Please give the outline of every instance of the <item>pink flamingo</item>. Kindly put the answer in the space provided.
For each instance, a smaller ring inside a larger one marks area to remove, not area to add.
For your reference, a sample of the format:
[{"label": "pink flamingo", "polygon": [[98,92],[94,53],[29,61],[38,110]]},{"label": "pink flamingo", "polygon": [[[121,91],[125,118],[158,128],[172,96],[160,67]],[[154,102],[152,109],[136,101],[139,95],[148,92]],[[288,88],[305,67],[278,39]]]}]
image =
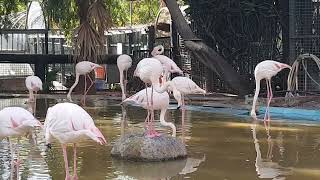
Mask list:
[{"label": "pink flamingo", "polygon": [[[7,137],[9,141],[12,161],[13,159],[13,151],[12,144],[10,138],[11,137],[19,137],[31,132],[35,127],[42,127],[42,124],[28,111],[20,107],[9,107],[2,109],[0,112],[0,139]],[[17,151],[17,160],[12,162],[11,168],[13,168],[13,164],[17,165],[17,167],[19,166],[20,162],[18,148]],[[17,149],[19,146],[19,139],[18,142]]]},{"label": "pink flamingo", "polygon": [[[136,68],[134,72],[134,76],[136,76],[140,78],[145,84],[146,88],[147,106],[148,114],[149,116],[149,113],[151,117],[151,121],[147,115],[147,117],[146,121],[150,121],[150,124],[147,134],[148,137],[152,137],[159,136],[159,135],[154,129],[152,123],[154,119],[153,102],[153,87],[158,93],[162,93],[167,90],[170,85],[172,89],[175,99],[180,99],[181,95],[179,91],[178,92],[174,85],[171,81],[166,82],[160,89],[160,85],[159,81],[160,77],[163,72],[163,69],[161,64],[159,60],[152,58],[144,58],[138,63]],[[148,97],[148,92],[147,84],[151,84],[151,106],[150,108]],[[179,107],[182,104],[178,104]]]},{"label": "pink flamingo", "polygon": [[[117,65],[119,70],[120,76],[120,84],[122,92],[122,100],[126,99],[126,91],[127,77],[127,73],[128,69],[132,66],[132,60],[130,56],[129,55],[123,54],[124,55],[120,55],[117,59]],[[124,74],[125,72],[125,76]]]},{"label": "pink flamingo", "polygon": [[[206,91],[202,89],[193,81],[189,78],[187,77],[177,76],[171,80],[175,86],[177,90],[181,93],[181,96],[182,108],[185,108],[185,101],[184,96],[188,94],[199,94],[197,93],[205,94],[206,92]],[[170,86],[169,89],[170,90],[171,90]],[[181,106],[177,107],[180,108],[180,107]]]},{"label": "pink flamingo", "polygon": [[164,55],[162,55],[164,51],[164,47],[161,45],[157,45],[159,46],[154,47],[153,51],[151,53],[152,57],[159,60],[163,66],[164,68],[164,82],[168,80],[170,78],[170,74],[173,73],[177,73],[183,75],[183,71],[179,68],[173,60]]},{"label": "pink flamingo", "polygon": [[29,92],[29,100],[30,102],[35,101],[35,94],[34,96],[33,92],[37,93],[38,91],[43,89],[42,87],[42,83],[41,79],[37,76],[28,76],[25,81],[25,84]]},{"label": "pink flamingo", "polygon": [[267,91],[267,96],[268,100],[264,120],[266,120],[268,115],[268,120],[270,120],[269,110],[269,106],[272,98],[273,96],[272,92],[271,79],[274,76],[283,69],[286,68],[292,69],[290,68],[292,67],[286,64],[275,61],[270,60],[266,60],[261,62],[255,67],[254,76],[255,74],[256,88],[252,106],[251,115],[252,117],[256,118],[256,112],[255,110],[258,97],[260,89],[260,82],[262,79],[266,79]]},{"label": "pink flamingo", "polygon": [[102,145],[107,143],[106,140],[100,131],[95,125],[93,120],[91,117],[84,109],[77,105],[72,103],[60,103],[48,109],[46,117],[44,126],[45,134],[45,138],[47,147],[51,148],[51,142],[54,137],[62,144],[66,175],[65,179],[68,180],[70,179],[69,168],[68,164],[66,148],[68,143],[73,143],[74,161],[74,175],[73,179],[78,179],[77,173],[77,169],[76,143],[84,139],[90,139]]},{"label": "pink flamingo", "polygon": [[[78,63],[77,63],[75,68],[76,72],[76,78],[75,82],[69,90],[68,94],[67,95],[67,99],[71,102],[72,102],[71,95],[71,93],[78,83],[79,81],[79,77],[80,75],[84,75],[85,76],[85,80],[84,95],[82,101],[83,99],[83,104],[85,104],[85,100],[87,92],[89,91],[93,84],[93,82],[91,78],[90,77],[89,73],[93,70],[99,67],[101,67],[100,65],[87,61],[82,61]],[[88,77],[91,83],[88,89],[86,89],[87,87],[86,81],[86,77]]]},{"label": "pink flamingo", "polygon": [[[153,91],[153,99],[154,103],[153,106],[153,110],[161,110],[160,115],[160,124],[164,126],[168,126],[171,127],[172,131],[172,136],[175,137],[176,137],[176,128],[174,124],[169,122],[166,122],[165,117],[165,115],[169,105],[169,99],[170,101],[169,95],[167,92],[159,93],[155,91],[154,93]],[[149,90],[144,89],[135,94],[128,98],[123,101],[123,103],[128,103],[132,102],[137,105],[143,107],[143,108],[148,110],[148,107],[149,108],[147,99],[151,99],[151,94],[149,93],[147,98],[145,91],[151,91],[151,88],[146,88]],[[148,111],[148,115],[145,123],[147,123],[148,118],[150,114],[149,115],[149,111]],[[177,102],[179,100],[178,98]]]},{"label": "pink flamingo", "polygon": [[[37,76],[28,76],[25,81],[25,84],[29,92],[29,100],[27,101],[31,102],[29,103],[34,102],[34,107],[33,114],[35,114],[36,104],[36,99],[35,95],[36,95],[38,91],[43,89],[42,87],[42,83],[41,79]],[[35,94],[33,93],[34,91],[35,93]]]}]

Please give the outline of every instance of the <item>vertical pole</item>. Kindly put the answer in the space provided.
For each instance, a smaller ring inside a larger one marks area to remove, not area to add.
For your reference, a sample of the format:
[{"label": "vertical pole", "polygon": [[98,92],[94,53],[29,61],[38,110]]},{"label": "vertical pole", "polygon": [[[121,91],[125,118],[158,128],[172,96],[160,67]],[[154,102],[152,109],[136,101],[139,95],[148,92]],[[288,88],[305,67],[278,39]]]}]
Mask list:
[{"label": "vertical pole", "polygon": [[154,46],[155,40],[155,30],[154,26],[149,26],[148,29],[148,48],[150,52],[152,51]]},{"label": "vertical pole", "polygon": [[133,0],[130,0],[130,27],[132,27],[132,21],[133,7]]},{"label": "vertical pole", "polygon": [[132,51],[132,47],[133,37],[133,33],[132,32],[128,34],[128,54],[132,55],[133,54]]}]

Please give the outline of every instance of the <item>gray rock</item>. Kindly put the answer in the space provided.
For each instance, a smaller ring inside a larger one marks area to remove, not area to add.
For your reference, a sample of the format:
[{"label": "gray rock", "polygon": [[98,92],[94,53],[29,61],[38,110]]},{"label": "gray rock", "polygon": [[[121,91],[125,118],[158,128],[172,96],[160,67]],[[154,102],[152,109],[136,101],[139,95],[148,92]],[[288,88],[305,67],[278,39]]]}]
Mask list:
[{"label": "gray rock", "polygon": [[142,134],[127,134],[122,137],[116,140],[111,151],[111,155],[114,157],[118,157],[122,159],[132,160],[137,161],[159,161],[170,160],[174,159],[183,158],[187,156],[186,148],[184,143],[178,139],[170,136],[162,135],[158,137],[150,138]]}]

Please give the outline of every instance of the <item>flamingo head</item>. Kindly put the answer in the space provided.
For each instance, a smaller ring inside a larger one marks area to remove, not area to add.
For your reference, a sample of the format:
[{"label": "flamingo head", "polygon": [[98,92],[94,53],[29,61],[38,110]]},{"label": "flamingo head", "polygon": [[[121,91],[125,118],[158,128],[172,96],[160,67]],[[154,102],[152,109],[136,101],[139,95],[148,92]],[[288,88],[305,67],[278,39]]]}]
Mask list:
[{"label": "flamingo head", "polygon": [[42,90],[42,83],[37,83],[31,82],[31,86],[33,91],[37,91]]},{"label": "flamingo head", "polygon": [[90,63],[90,66],[92,70],[96,69],[97,68],[104,68],[102,66],[94,63]]},{"label": "flamingo head", "polygon": [[282,69],[289,68],[291,71],[292,67],[291,66],[283,63],[279,63],[276,65],[279,69],[279,71],[284,70]]},{"label": "flamingo head", "polygon": [[90,131],[94,134],[96,138],[94,140],[100,144],[100,145],[107,144],[107,142],[105,138],[99,129],[95,127],[91,128]]},{"label": "flamingo head", "polygon": [[157,45],[159,46],[154,47],[153,51],[151,53],[152,56],[160,55],[163,54],[164,50],[164,47],[161,45]]},{"label": "flamingo head", "polygon": [[178,106],[177,109],[179,109],[181,107],[182,103],[182,97],[180,91],[174,89],[172,92],[173,92],[173,95],[177,102],[178,102]]},{"label": "flamingo head", "polygon": [[43,129],[43,125],[42,124],[39,120],[35,119],[29,119],[31,120],[27,120],[23,121],[23,125],[28,128],[32,128],[39,127],[42,129]]}]

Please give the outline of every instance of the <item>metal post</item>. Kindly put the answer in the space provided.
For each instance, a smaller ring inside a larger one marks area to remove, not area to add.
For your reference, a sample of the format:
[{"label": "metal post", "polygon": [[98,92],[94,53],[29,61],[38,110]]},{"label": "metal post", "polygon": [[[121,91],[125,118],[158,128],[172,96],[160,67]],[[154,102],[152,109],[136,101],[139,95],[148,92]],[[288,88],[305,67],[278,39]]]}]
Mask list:
[{"label": "metal post", "polygon": [[45,36],[45,53],[43,54],[48,54],[48,31],[46,31]]},{"label": "metal post", "polygon": [[148,29],[148,48],[150,52],[153,50],[155,41],[155,30],[154,26],[149,26]]},{"label": "metal post", "polygon": [[35,64],[35,75],[39,77],[42,81],[43,82],[45,82],[45,68],[46,70],[45,66],[46,68],[45,64],[40,61],[36,61],[38,62]]},{"label": "metal post", "polygon": [[132,21],[133,7],[133,0],[130,0],[130,27],[132,27]]}]

